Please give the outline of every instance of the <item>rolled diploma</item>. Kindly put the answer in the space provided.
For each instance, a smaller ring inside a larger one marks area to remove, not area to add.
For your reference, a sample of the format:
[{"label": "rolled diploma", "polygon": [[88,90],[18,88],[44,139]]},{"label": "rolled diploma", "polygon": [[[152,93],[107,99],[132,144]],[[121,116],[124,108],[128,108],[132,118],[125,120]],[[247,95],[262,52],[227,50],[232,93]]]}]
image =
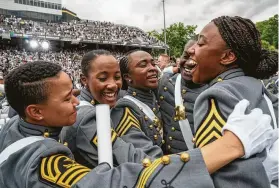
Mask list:
[{"label": "rolled diploma", "polygon": [[98,153],[98,162],[99,164],[104,162],[108,163],[111,167],[112,168],[113,167],[112,152],[111,130],[110,119],[110,109],[109,105],[105,104],[100,104],[96,105],[96,113],[97,133]]}]

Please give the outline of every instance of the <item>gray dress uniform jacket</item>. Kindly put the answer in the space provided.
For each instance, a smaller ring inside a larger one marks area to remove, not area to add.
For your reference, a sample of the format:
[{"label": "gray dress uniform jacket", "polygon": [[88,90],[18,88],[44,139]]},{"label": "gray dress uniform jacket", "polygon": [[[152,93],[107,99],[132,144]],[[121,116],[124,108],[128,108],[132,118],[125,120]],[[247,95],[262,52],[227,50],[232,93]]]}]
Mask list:
[{"label": "gray dress uniform jacket", "polygon": [[[223,73],[209,83],[209,88],[199,95],[196,101],[194,109],[195,143],[196,147],[201,147],[221,137],[221,130],[235,106],[240,100],[245,99],[251,102],[249,108],[261,108],[265,114],[270,114],[267,104],[264,98],[263,94],[266,93],[272,102],[276,116],[278,120],[278,99],[267,92],[260,80],[258,80],[252,77],[245,76],[241,68],[234,68]],[[263,187],[269,187],[269,185],[265,171],[262,165],[262,162],[265,157],[265,153],[263,151],[262,155],[257,155],[257,157],[245,160],[240,159],[233,162],[212,175],[216,187],[236,188],[249,187]],[[232,181],[227,182],[232,176],[239,179],[236,183]]]},{"label": "gray dress uniform jacket", "polygon": [[159,122],[155,123],[150,119],[148,117],[135,103],[128,99],[124,98],[118,100],[116,106],[112,109],[111,113],[111,117],[114,124],[116,132],[126,141],[133,144],[136,148],[140,147],[144,147],[140,141],[138,135],[133,135],[135,131],[141,130],[142,134],[147,136],[152,141],[154,145],[157,145],[161,147],[164,142],[162,138],[162,129],[161,114],[159,110],[159,107],[157,103],[156,97],[153,91],[144,91],[129,87],[126,95],[131,96],[142,102],[148,106],[153,111],[155,116],[158,118]]},{"label": "gray dress uniform jacket", "polygon": [[[168,75],[162,77],[159,84],[158,95],[160,109],[162,116],[164,135],[164,139],[166,143],[164,150],[166,154],[173,153],[177,153],[188,150],[181,131],[179,123],[175,115],[175,85],[178,74],[173,75],[170,79]],[[187,83],[182,77],[181,82],[181,96],[182,96],[187,118],[191,127],[192,133],[194,135],[194,125],[193,114],[194,106],[196,99],[202,91],[203,92],[208,86],[206,85],[200,85],[192,83]]]},{"label": "gray dress uniform jacket", "polygon": [[199,148],[180,155],[167,156],[151,161],[146,158],[143,164],[129,163],[124,163],[119,167],[111,169],[108,164],[104,163],[99,165],[90,172],[90,169],[77,163],[73,160],[73,156],[70,150],[64,145],[56,141],[61,128],[53,128],[34,125],[25,122],[17,116],[9,121],[0,133],[0,154],[6,147],[19,140],[31,136],[39,136],[48,135],[51,139],[45,139],[34,143],[25,147],[11,155],[5,162],[0,165],[0,188],[55,188],[68,187],[85,188],[100,187],[104,188],[135,187],[183,187],[188,186],[192,188],[214,188],[213,183],[208,173]]},{"label": "gray dress uniform jacket", "polygon": [[[77,118],[76,122],[73,126],[65,127],[61,130],[60,138],[62,142],[67,142],[68,146],[74,155],[77,162],[81,164],[90,168],[95,168],[98,164],[98,149],[97,136],[96,113],[96,108],[92,105],[87,106],[82,106],[78,109],[77,114]],[[117,165],[127,162],[131,162],[140,163],[144,158],[148,156],[151,158],[161,157],[163,155],[161,149],[157,146],[153,146],[151,141],[148,140],[148,138],[142,136],[138,141],[140,142],[144,140],[145,147],[141,148],[136,148],[130,143],[128,143],[122,140],[112,128],[112,144],[114,164]],[[113,128],[113,124],[111,121],[112,126]]]}]

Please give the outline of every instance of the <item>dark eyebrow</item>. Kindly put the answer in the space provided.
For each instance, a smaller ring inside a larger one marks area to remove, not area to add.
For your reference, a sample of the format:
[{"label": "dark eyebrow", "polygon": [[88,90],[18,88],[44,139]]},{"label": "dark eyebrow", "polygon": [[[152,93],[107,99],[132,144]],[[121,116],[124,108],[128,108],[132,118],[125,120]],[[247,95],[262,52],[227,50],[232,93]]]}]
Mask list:
[{"label": "dark eyebrow", "polygon": [[207,40],[207,38],[203,35],[200,34],[199,36],[199,40],[201,38],[205,40],[206,42]]},{"label": "dark eyebrow", "polygon": [[65,98],[72,94],[73,89],[71,89],[70,92],[67,93],[67,95],[65,95]]}]

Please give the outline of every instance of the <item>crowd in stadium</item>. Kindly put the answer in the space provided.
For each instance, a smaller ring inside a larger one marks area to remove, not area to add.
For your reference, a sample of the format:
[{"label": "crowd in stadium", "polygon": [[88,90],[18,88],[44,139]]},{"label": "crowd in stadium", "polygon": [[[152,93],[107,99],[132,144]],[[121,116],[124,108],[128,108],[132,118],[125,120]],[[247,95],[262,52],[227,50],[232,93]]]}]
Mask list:
[{"label": "crowd in stadium", "polygon": [[[135,27],[99,21],[77,20],[57,23],[48,21],[42,22],[0,15],[0,103],[0,188],[35,187],[57,188],[62,187],[87,188],[92,187],[112,188],[125,187],[142,187],[238,188],[278,188],[278,68],[278,51],[270,51],[262,48],[259,31],[251,20],[240,17],[222,16],[214,19],[204,27],[198,38],[194,37],[186,42],[178,57],[172,57],[168,54],[158,52],[158,58],[153,55],[153,48],[167,47],[165,44],[149,36],[142,30]],[[128,43],[160,45],[157,47],[125,45]],[[121,44],[102,44],[94,40],[123,42]],[[13,32],[31,37],[17,36],[12,36]],[[50,39],[36,36],[52,36],[58,38]],[[43,42],[48,43],[49,47],[43,48]],[[102,50],[103,45],[111,50]],[[11,34],[10,38],[5,38],[5,34]],[[71,43],[78,39],[78,44]],[[85,43],[81,40],[92,40]]]},{"label": "crowd in stadium", "polygon": [[[80,67],[80,62],[83,56],[89,50],[80,50],[76,49],[66,50],[62,50],[57,52],[53,51],[41,52],[35,51],[31,51],[19,50],[14,47],[10,47],[6,46],[5,49],[0,49],[0,69],[5,75],[13,69],[23,64],[40,60],[46,61],[50,61],[60,65],[66,73],[68,73],[75,84],[74,86],[79,85]],[[118,59],[124,55],[124,53],[116,50],[116,51],[112,52],[113,55],[118,58]]]},{"label": "crowd in stadium", "polygon": [[165,45],[160,41],[159,41],[153,37],[148,36],[144,31],[138,28],[125,25],[121,25],[108,22],[82,20],[78,21],[77,20],[73,20],[69,22],[58,23],[44,22],[39,22],[28,20],[21,19],[14,16],[6,17],[2,15],[0,18],[0,33],[4,31],[7,32],[7,31],[22,34],[29,34],[43,36],[54,36],[59,37],[63,36],[65,38],[81,40],[83,39],[90,40],[113,41],[117,42],[136,43],[140,44],[144,43],[152,45]]}]

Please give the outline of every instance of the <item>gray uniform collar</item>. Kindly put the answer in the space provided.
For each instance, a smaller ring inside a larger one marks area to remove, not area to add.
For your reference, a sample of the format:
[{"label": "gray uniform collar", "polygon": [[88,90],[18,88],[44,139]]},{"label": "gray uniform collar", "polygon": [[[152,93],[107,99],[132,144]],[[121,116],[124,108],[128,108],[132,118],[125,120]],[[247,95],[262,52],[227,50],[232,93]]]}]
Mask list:
[{"label": "gray uniform collar", "polygon": [[45,127],[40,125],[36,125],[25,122],[24,120],[20,118],[19,123],[19,129],[21,133],[25,136],[45,136],[43,135],[47,132],[49,136],[47,137],[57,140],[59,139],[59,135],[61,131],[62,127]]},{"label": "gray uniform collar", "polygon": [[141,90],[137,89],[134,88],[129,86],[127,91],[127,95],[129,95],[137,99],[146,104],[151,108],[154,108],[156,104],[156,98],[154,92],[152,90],[146,91]]},{"label": "gray uniform collar", "polygon": [[95,101],[93,96],[91,95],[90,91],[87,90],[89,89],[83,88],[81,90],[80,96],[80,100],[86,101],[94,105],[96,101]]},{"label": "gray uniform collar", "polygon": [[231,69],[230,69],[224,72],[219,75],[214,79],[211,82],[210,80],[209,86],[211,86],[215,84],[216,83],[220,82],[224,80],[228,80],[236,77],[245,76],[245,75],[242,69],[240,68],[233,68]]}]

